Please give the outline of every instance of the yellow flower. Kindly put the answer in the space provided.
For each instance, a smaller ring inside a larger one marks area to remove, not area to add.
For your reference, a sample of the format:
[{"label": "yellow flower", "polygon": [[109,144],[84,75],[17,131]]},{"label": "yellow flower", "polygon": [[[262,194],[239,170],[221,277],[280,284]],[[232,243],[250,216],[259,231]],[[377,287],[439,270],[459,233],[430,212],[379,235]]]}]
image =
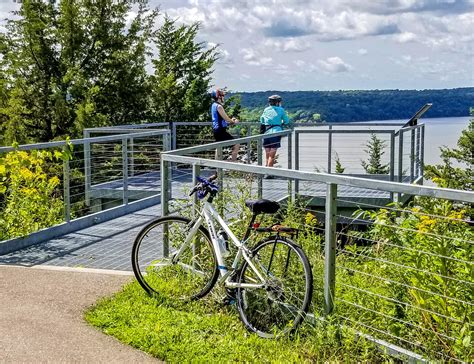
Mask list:
[{"label": "yellow flower", "polygon": [[21,168],[20,173],[21,177],[26,180],[29,180],[34,178],[34,175],[29,169],[25,168]]}]

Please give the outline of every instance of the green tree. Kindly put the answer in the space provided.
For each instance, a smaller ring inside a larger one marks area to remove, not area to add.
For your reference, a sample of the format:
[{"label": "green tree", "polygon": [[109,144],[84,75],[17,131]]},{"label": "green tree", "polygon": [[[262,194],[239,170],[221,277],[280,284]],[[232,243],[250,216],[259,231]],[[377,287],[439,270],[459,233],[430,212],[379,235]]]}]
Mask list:
[{"label": "green tree", "polygon": [[381,160],[384,153],[385,142],[379,138],[375,134],[371,134],[371,139],[366,145],[367,149],[363,150],[368,154],[369,158],[367,161],[362,161],[361,164],[365,171],[369,174],[388,174],[389,170],[389,164],[382,164]]},{"label": "green tree", "polygon": [[[2,128],[8,142],[47,141],[70,134],[79,134],[84,127],[129,123],[145,118],[148,107],[149,85],[145,69],[147,50],[147,42],[151,36],[157,11],[149,11],[145,1],[125,0],[74,1],[70,0],[49,1],[33,0],[24,0],[16,18],[8,22],[6,33],[0,35],[0,80],[9,80],[3,84],[9,100],[0,106]],[[136,16],[127,24],[132,9],[136,11]]]},{"label": "green tree", "polygon": [[342,165],[338,154],[336,152],[335,163],[336,161],[335,172],[339,174],[340,174],[344,173],[345,169]]},{"label": "green tree", "polygon": [[206,50],[205,44],[195,41],[199,27],[198,23],[189,26],[185,25],[177,26],[175,20],[166,17],[163,25],[157,32],[154,38],[154,42],[158,51],[157,57],[152,60],[154,68],[154,74],[151,78],[152,86],[152,107],[155,118],[162,122],[183,121],[208,121],[211,102],[208,92],[214,63],[217,58],[216,46]]}]

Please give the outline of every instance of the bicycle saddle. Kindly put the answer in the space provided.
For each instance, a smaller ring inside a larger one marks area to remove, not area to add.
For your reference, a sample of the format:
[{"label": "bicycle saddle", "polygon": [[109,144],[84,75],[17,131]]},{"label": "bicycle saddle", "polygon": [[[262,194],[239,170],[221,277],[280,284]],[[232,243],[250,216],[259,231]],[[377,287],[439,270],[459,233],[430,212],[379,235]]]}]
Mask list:
[{"label": "bicycle saddle", "polygon": [[250,200],[245,202],[245,205],[255,214],[265,213],[269,213],[270,214],[275,213],[279,210],[280,206],[276,201],[274,201],[263,199],[259,199],[261,200]]}]

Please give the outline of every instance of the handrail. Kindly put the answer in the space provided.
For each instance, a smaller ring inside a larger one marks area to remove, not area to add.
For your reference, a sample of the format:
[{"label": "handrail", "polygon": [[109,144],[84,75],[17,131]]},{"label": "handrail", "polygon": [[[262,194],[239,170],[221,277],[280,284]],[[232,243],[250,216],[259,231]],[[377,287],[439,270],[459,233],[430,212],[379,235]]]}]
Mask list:
[{"label": "handrail", "polygon": [[[255,135],[257,136],[245,137],[228,141],[212,143],[202,146],[185,148],[161,153],[164,161],[199,165],[259,174],[267,174],[290,179],[304,180],[323,183],[339,184],[348,186],[415,195],[439,198],[458,201],[460,200],[474,204],[474,192],[435,187],[415,185],[409,185],[399,182],[382,181],[365,178],[345,176],[343,175],[301,171],[292,169],[266,167],[207,159],[189,156],[184,156],[184,154],[214,150],[219,147],[223,147],[245,142],[262,139],[269,136],[261,135]],[[282,136],[292,131],[285,131],[271,134],[277,136]]]},{"label": "handrail", "polygon": [[[231,146],[236,144],[240,144],[247,143],[254,140],[261,140],[263,134],[247,137],[238,138],[227,141],[209,143],[204,145],[184,148],[163,152],[162,154],[182,155],[190,153],[200,152],[201,151],[205,151],[217,148]],[[281,131],[283,132],[272,133],[271,136],[285,136],[291,133],[291,130]],[[268,137],[268,135],[265,136]]]},{"label": "handrail", "polygon": [[[136,138],[141,137],[161,135],[165,135],[170,134],[170,130],[166,129],[162,129],[158,130],[150,131],[145,132],[133,133],[133,135],[127,134],[119,134],[111,136],[92,137],[90,138],[74,139],[69,141],[70,144],[75,145],[80,145],[92,142],[101,142],[108,141],[121,140],[125,137],[131,137]],[[64,146],[69,143],[65,139],[61,141],[21,145],[17,147],[0,147],[0,153],[4,153],[19,150],[23,150],[44,149]]]}]

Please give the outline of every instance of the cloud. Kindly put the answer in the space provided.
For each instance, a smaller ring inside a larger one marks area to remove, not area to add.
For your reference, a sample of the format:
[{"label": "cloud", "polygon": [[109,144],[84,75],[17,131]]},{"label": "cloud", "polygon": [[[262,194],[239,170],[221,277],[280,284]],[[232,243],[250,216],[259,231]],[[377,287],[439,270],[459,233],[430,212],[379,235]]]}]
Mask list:
[{"label": "cloud", "polygon": [[296,60],[293,62],[297,67],[301,68],[305,67],[307,63],[305,61],[301,60]]},{"label": "cloud", "polygon": [[318,63],[321,69],[327,72],[332,73],[338,73],[352,71],[353,67],[343,61],[341,58],[337,57],[330,57],[325,60],[319,60]]},{"label": "cloud", "polygon": [[272,62],[272,57],[265,56],[255,50],[251,48],[242,48],[239,53],[243,54],[243,59],[246,64],[254,66],[267,66],[271,64]]},{"label": "cloud", "polygon": [[265,35],[271,37],[294,37],[306,35],[313,33],[312,29],[301,24],[293,24],[277,19],[267,27],[263,29]]},{"label": "cloud", "polygon": [[368,54],[368,53],[367,49],[363,48],[359,48],[361,49],[357,49],[359,50],[357,51],[359,55],[364,55]]},{"label": "cloud", "polygon": [[404,33],[396,34],[395,33],[394,38],[397,42],[401,43],[405,43],[413,41],[415,41],[417,38],[416,34],[415,34],[411,32],[402,32]]},{"label": "cloud", "polygon": [[267,39],[264,41],[264,45],[269,48],[273,49],[279,52],[302,52],[309,49],[311,46],[307,40],[303,40],[298,38],[292,38],[288,39],[284,39],[280,40],[272,39]]},{"label": "cloud", "polygon": [[472,11],[474,7],[474,2],[471,0],[380,0],[376,1],[356,0],[344,0],[339,3],[342,5],[361,12],[366,12],[374,14],[385,15],[404,13],[413,13],[430,12],[446,14],[457,14]]}]

